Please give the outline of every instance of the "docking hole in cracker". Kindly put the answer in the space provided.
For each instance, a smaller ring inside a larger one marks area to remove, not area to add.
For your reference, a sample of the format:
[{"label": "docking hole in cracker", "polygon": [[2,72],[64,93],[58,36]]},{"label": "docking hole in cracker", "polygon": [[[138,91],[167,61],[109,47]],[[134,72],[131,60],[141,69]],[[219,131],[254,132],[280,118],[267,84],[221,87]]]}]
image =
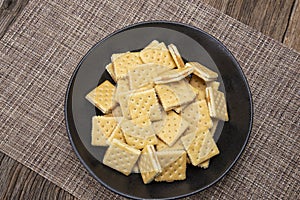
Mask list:
[{"label": "docking hole in cracker", "polygon": [[220,151],[213,137],[219,122],[229,120],[227,111],[225,94],[219,90],[218,74],[200,63],[192,61],[185,63],[180,54],[180,50],[175,45],[153,40],[139,52],[117,52],[111,56],[111,62],[106,65],[106,69],[116,84],[105,81],[87,93],[86,99],[102,112],[102,116],[94,116],[91,120],[92,127],[91,132],[91,145],[97,148],[106,148],[103,160],[103,164],[127,176],[133,173],[140,173],[142,183],[147,184],[154,182],[168,182],[181,181],[189,178],[186,173],[187,167],[191,165],[198,167],[200,171],[211,167],[213,157],[219,155]]}]

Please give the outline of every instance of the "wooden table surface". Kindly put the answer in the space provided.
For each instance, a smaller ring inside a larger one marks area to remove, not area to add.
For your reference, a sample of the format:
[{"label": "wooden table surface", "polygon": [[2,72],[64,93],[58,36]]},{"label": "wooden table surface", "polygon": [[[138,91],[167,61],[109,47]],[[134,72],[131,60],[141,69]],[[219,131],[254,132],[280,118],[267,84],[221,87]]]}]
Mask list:
[{"label": "wooden table surface", "polygon": [[[292,48],[300,52],[300,0],[204,0],[202,1],[212,6],[226,14],[256,29],[291,48]],[[75,197],[36,173],[4,154],[0,152],[0,199],[75,199]],[[0,0],[0,40],[5,33],[26,6],[29,0]]]}]

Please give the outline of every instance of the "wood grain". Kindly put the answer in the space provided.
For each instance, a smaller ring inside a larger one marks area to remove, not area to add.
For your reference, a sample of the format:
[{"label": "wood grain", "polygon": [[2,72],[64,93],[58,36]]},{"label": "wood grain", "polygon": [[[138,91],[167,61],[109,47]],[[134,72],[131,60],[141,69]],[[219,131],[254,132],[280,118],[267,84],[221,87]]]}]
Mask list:
[{"label": "wood grain", "polygon": [[299,38],[300,32],[300,1],[298,0],[296,0],[294,4],[293,10],[292,10],[290,19],[288,25],[288,29],[287,27],[286,33],[284,37],[283,43],[287,45],[287,46],[296,50],[300,52],[300,36]]},{"label": "wood grain", "polygon": [[288,46],[300,51],[300,39],[298,36],[300,33],[300,15],[299,0],[221,0],[202,0],[206,3],[228,15],[232,17],[269,36],[276,40],[284,43]]},{"label": "wood grain", "polygon": [[[300,5],[299,0],[204,0],[202,1],[212,6],[226,14],[275,39],[286,44],[286,45],[299,51],[300,51]],[[4,154],[0,152],[0,199],[75,199],[75,197],[36,173]],[[0,0],[0,40],[27,4],[29,0]]]},{"label": "wood grain", "polygon": [[0,172],[1,170],[0,177],[0,199],[41,199],[45,200],[50,199],[75,199],[75,197],[49,181],[16,161],[1,152],[0,153]]}]

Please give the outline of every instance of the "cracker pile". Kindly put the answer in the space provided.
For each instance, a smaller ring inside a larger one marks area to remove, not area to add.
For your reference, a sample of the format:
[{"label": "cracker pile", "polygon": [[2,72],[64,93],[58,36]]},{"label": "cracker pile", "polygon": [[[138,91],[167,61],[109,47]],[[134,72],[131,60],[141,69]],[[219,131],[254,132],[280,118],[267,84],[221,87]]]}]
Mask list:
[{"label": "cracker pile", "polygon": [[86,99],[104,113],[100,116],[93,116],[92,121],[91,142],[92,146],[108,146],[103,159],[104,164],[126,175],[139,172],[145,184],[155,181],[159,182],[164,181],[171,182],[186,179],[186,169],[187,164],[204,168],[208,168],[210,159],[220,153],[218,148],[213,138],[219,120],[228,121],[228,117],[224,93],[219,90],[218,74],[197,62],[184,62],[175,44],[166,45],[162,42],[154,40],[139,52],[129,52],[113,54],[111,58],[111,63],[105,67],[115,82],[115,85],[106,80],[86,95]]}]

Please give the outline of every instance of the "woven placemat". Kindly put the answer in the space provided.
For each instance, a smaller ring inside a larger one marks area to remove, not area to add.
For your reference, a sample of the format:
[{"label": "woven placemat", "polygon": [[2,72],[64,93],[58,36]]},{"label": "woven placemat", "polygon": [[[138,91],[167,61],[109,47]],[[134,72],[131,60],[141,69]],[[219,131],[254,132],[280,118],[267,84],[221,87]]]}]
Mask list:
[{"label": "woven placemat", "polygon": [[281,44],[208,6],[196,1],[125,1],[78,1],[68,0],[42,1],[34,0],[29,2],[16,21],[0,41],[0,142],[1,151],[27,166],[77,197],[85,199],[119,199],[120,196],[109,191],[94,180],[79,162],[72,149],[68,139],[65,127],[63,108],[65,91],[70,77],[77,64],[86,52],[100,39],[120,28],[133,23],[146,20],[166,20],[177,21],[193,25],[213,35],[225,44],[238,60],[249,82],[253,96],[255,114],[252,133],[248,145],[237,163],[224,178],[215,185],[204,191],[190,197],[192,199],[206,198],[239,199],[243,198],[264,199],[299,199],[300,174],[299,169],[299,120],[300,96],[299,92],[300,68],[300,57],[298,53],[285,47]]}]

